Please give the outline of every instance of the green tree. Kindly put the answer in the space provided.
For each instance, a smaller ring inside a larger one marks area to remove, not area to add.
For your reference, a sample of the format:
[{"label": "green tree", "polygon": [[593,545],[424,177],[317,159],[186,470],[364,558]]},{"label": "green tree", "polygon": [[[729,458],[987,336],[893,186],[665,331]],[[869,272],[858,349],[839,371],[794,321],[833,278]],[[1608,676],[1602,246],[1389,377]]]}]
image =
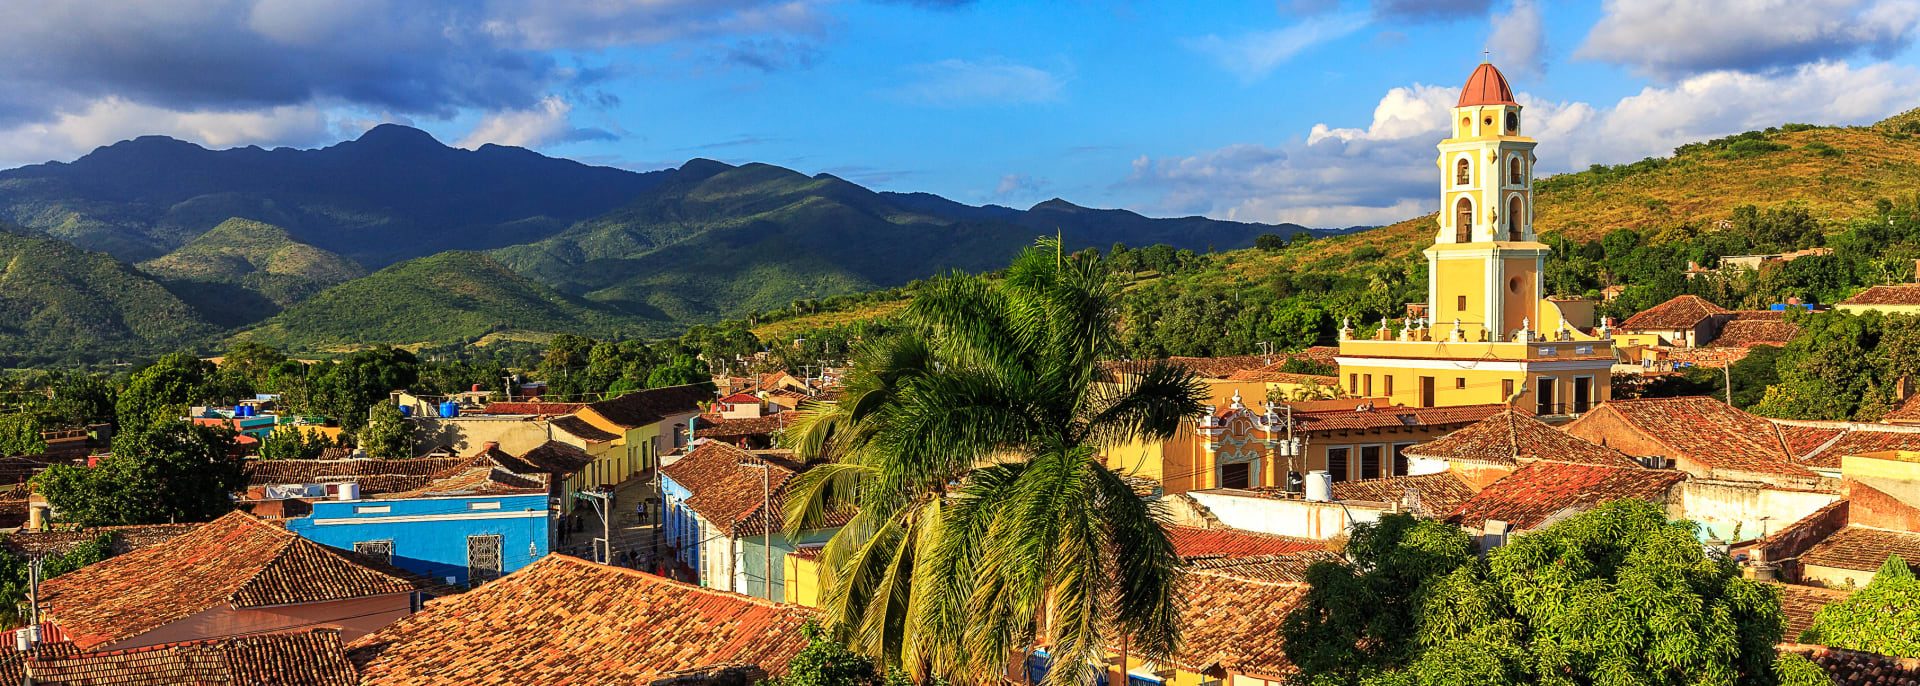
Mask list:
[{"label": "green tree", "polygon": [[1817,613],[1812,624],[1798,639],[1802,642],[1911,658],[1920,657],[1920,581],[1916,579],[1911,567],[1899,555],[1891,555],[1885,562],[1872,581],[1843,600],[1826,606]]},{"label": "green tree", "polygon": [[1278,251],[1286,247],[1286,240],[1276,234],[1264,233],[1257,236],[1255,240],[1255,248],[1265,251]]},{"label": "green tree", "polygon": [[808,645],[788,661],[786,675],[761,682],[763,686],[882,686],[883,682],[880,671],[872,658],[853,652],[840,642],[835,640],[816,623],[809,622],[800,629],[808,641]]},{"label": "green tree", "polygon": [[214,364],[185,353],[174,353],[162,357],[153,364],[132,374],[116,401],[116,415],[122,432],[139,431],[152,424],[177,422],[189,406],[207,400],[211,393],[217,368]]},{"label": "green tree", "polygon": [[327,448],[335,447],[336,443],[320,433],[306,431],[296,427],[283,430],[272,430],[260,444],[257,455],[262,459],[319,459]]},{"label": "green tree", "polygon": [[[29,560],[0,547],[0,630],[8,630],[27,625],[27,619],[21,612],[29,598],[30,586]],[[43,581],[106,559],[112,556],[111,538],[107,535],[101,535],[75,545],[63,552],[50,554],[42,560]]]},{"label": "green tree", "polygon": [[383,403],[372,406],[372,418],[358,436],[360,447],[366,451],[369,457],[380,459],[405,459],[414,457],[414,436],[411,424],[394,405]]},{"label": "green tree", "polygon": [[703,363],[690,356],[682,355],[675,357],[671,363],[652,369],[647,378],[646,387],[657,388],[694,384],[703,384],[710,389],[714,387],[711,374]]},{"label": "green tree", "polygon": [[822,551],[827,627],[862,652],[912,673],[974,684],[992,680],[1016,650],[1044,642],[1055,657],[1050,684],[1077,683],[1109,643],[1125,636],[1144,658],[1167,658],[1178,643],[1175,585],[1182,567],[1165,533],[1166,512],[1140,499],[1101,459],[1101,449],[1137,439],[1162,440],[1175,434],[1182,418],[1200,412],[1205,390],[1184,366],[1143,362],[1125,385],[1106,385],[1102,361],[1116,348],[1114,314],[1118,285],[1101,262],[1064,259],[1057,240],[1045,239],[1016,259],[999,281],[960,276],[921,289],[902,317],[914,328],[861,350],[839,401],[808,410],[784,439],[803,456],[835,459],[800,476],[785,504],[792,536],[838,505],[857,505],[858,511]]},{"label": "green tree", "polygon": [[39,491],[54,508],[58,520],[94,526],[208,521],[233,509],[231,494],[246,487],[245,461],[235,453],[233,432],[222,428],[199,426],[176,421],[150,425],[116,434],[111,454],[92,467],[55,465],[34,478]]},{"label": "green tree", "polygon": [[76,428],[98,423],[114,422],[118,389],[108,378],[102,375],[79,372],[67,372],[54,375],[47,382],[47,398],[35,404],[35,410],[43,425],[59,428]]},{"label": "green tree", "polygon": [[1474,556],[1467,535],[1457,528],[1394,514],[1358,529],[1348,550],[1352,563],[1321,563],[1307,572],[1312,588],[1302,605],[1284,623],[1285,651],[1316,683],[1419,684],[1771,684],[1777,681],[1774,649],[1784,621],[1773,589],[1743,578],[1730,559],[1704,553],[1692,524],[1667,521],[1662,508],[1636,499],[1612,502],[1520,538],[1480,559]]},{"label": "green tree", "polygon": [[42,426],[38,418],[32,413],[21,412],[0,416],[0,455],[10,456],[17,455],[35,455],[45,453],[47,446],[41,434]]}]

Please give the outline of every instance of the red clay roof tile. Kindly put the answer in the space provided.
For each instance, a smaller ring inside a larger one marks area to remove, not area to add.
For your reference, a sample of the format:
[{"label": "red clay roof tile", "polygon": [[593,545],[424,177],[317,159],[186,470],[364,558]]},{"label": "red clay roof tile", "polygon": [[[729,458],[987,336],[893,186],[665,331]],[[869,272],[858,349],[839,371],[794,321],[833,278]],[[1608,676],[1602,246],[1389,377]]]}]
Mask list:
[{"label": "red clay roof tile", "polygon": [[1838,305],[1920,305],[1920,284],[1875,285],[1850,298],[1840,301]]},{"label": "red clay roof tile", "polygon": [[1208,529],[1184,526],[1168,526],[1165,531],[1179,556],[1191,562],[1198,559],[1237,558],[1294,553],[1312,550],[1323,550],[1325,546],[1323,542],[1228,528],[1220,529]]},{"label": "red clay roof tile", "polygon": [[1417,457],[1472,463],[1512,466],[1538,460],[1625,467],[1640,466],[1628,456],[1613,449],[1597,445],[1559,430],[1526,414],[1512,411],[1504,411],[1435,440],[1406,448],[1405,454]]},{"label": "red clay roof tile", "polygon": [[1663,503],[1669,490],[1686,476],[1676,471],[1575,464],[1542,461],[1526,465],[1490,485],[1469,499],[1448,520],[1468,528],[1481,528],[1489,520],[1505,521],[1517,530],[1533,529],[1562,512],[1575,513],[1609,501],[1633,498]]},{"label": "red clay roof tile", "polygon": [[1619,325],[1618,329],[1629,331],[1666,331],[1692,328],[1711,316],[1732,313],[1726,309],[1694,295],[1682,295],[1634,315]]},{"label": "red clay roof tile", "polygon": [[1713,468],[1797,476],[1814,476],[1798,463],[1797,456],[1790,455],[1776,426],[1765,419],[1734,408],[1716,399],[1698,396],[1609,401],[1575,423],[1599,420],[1592,415],[1611,413],[1651,438]]},{"label": "red clay roof tile", "polygon": [[[73,650],[70,644],[43,645],[38,656],[31,661],[35,683],[62,686],[169,686],[179,684],[273,684],[277,686],[354,686],[359,679],[347,659],[337,630],[316,629],[302,632],[259,635],[158,645],[119,651],[85,653]],[[24,683],[25,654],[9,649],[0,652],[0,678],[10,683]]]},{"label": "red clay roof tile", "polygon": [[1880,569],[1891,555],[1899,555],[1911,566],[1920,566],[1920,532],[1897,531],[1857,526],[1848,526],[1837,531],[1811,546],[1799,556],[1800,563],[1850,570],[1871,572]]}]

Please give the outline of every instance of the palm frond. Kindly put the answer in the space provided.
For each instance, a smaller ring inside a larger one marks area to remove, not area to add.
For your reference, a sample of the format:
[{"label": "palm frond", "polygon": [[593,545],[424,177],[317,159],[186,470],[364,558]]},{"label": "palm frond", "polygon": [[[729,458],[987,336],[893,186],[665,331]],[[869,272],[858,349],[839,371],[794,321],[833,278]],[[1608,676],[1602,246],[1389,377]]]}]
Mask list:
[{"label": "palm frond", "polygon": [[1088,399],[1084,406],[1088,413],[1083,425],[1084,440],[1097,447],[1111,447],[1138,440],[1165,440],[1176,436],[1184,419],[1199,415],[1204,409],[1208,393],[1205,386],[1184,366],[1159,360],[1133,364],[1126,382],[1093,384],[1088,393]]}]

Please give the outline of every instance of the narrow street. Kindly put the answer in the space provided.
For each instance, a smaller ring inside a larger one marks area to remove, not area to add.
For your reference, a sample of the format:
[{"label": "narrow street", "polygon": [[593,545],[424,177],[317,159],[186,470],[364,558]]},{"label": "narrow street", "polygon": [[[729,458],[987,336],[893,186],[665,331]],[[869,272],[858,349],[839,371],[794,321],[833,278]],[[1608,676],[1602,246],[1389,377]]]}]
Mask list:
[{"label": "narrow street", "polygon": [[[650,471],[635,476],[616,486],[612,507],[611,536],[613,540],[611,563],[632,568],[652,571],[659,517],[658,498],[653,475]],[[593,549],[595,539],[602,535],[603,525],[595,506],[589,501],[582,501],[565,523],[573,527],[572,531],[562,533],[556,552],[596,561]],[[637,506],[646,503],[645,517],[641,516]]]}]

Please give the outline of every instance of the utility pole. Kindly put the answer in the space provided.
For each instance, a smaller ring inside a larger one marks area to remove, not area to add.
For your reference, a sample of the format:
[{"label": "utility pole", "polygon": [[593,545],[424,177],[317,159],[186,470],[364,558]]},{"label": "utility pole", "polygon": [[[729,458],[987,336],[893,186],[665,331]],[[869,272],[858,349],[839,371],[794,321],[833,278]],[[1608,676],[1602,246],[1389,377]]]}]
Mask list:
[{"label": "utility pole", "polygon": [[587,490],[575,492],[575,497],[584,497],[592,500],[596,511],[600,516],[603,522],[603,532],[604,552],[600,554],[604,559],[598,560],[603,564],[611,564],[613,558],[612,554],[613,540],[611,536],[611,517],[614,511],[614,495],[612,491],[595,491]]},{"label": "utility pole", "polygon": [[772,513],[770,502],[770,466],[763,458],[759,464],[741,462],[741,466],[757,467],[761,468],[763,476],[763,573],[765,596],[767,600],[773,601],[771,585],[772,576],[771,561]]}]

